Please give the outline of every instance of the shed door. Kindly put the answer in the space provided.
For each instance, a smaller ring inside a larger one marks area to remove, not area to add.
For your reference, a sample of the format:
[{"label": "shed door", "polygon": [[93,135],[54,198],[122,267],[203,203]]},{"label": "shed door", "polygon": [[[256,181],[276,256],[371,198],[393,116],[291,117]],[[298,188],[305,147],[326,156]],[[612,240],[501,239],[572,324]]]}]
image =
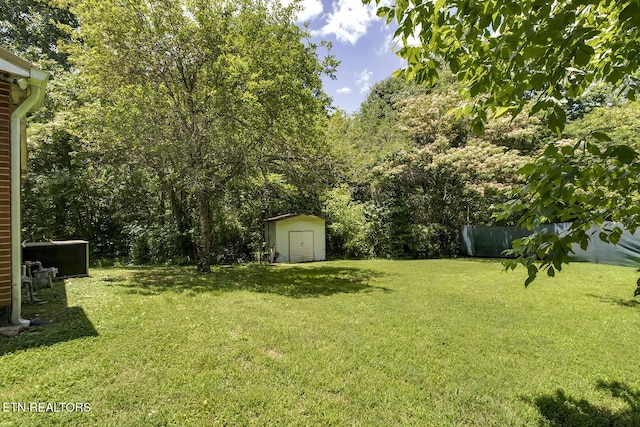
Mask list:
[{"label": "shed door", "polygon": [[314,241],[314,236],[313,231],[289,231],[289,253],[291,262],[297,262],[314,261],[314,249],[313,251]]}]

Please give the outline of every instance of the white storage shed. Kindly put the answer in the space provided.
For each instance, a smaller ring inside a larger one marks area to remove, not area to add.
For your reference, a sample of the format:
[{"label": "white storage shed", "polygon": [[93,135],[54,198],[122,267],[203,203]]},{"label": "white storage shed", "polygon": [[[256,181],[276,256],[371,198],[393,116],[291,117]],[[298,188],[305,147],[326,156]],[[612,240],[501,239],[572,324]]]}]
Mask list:
[{"label": "white storage shed", "polygon": [[326,220],[317,216],[300,214],[287,214],[267,219],[264,232],[267,249],[270,254],[269,259],[273,262],[301,262],[326,260],[325,227]]}]

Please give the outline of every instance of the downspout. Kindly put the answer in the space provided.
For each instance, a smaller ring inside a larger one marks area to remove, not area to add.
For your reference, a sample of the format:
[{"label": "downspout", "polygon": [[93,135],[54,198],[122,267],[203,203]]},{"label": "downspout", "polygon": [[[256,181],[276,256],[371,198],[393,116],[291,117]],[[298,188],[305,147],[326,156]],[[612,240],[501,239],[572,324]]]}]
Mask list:
[{"label": "downspout", "polygon": [[30,326],[30,321],[21,318],[21,308],[22,296],[21,289],[22,285],[21,262],[21,172],[21,138],[20,125],[21,121],[32,108],[38,103],[43,89],[37,85],[31,85],[31,93],[18,107],[11,115],[11,207],[11,246],[12,288],[12,299],[11,322],[15,325]]}]

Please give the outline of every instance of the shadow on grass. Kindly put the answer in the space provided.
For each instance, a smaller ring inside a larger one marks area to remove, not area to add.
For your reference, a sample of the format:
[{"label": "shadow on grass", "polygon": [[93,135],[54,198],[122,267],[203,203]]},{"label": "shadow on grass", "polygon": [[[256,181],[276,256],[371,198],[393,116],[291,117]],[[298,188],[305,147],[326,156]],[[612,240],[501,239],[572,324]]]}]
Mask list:
[{"label": "shadow on grass", "polygon": [[498,257],[499,256],[493,257],[485,256],[479,257],[462,255],[455,259],[457,260],[474,262],[490,264],[499,264],[503,261],[507,260],[507,258],[502,256]]},{"label": "shadow on grass", "polygon": [[85,337],[97,336],[98,334],[82,307],[68,307],[66,291],[66,284],[62,281],[56,281],[51,288],[47,288],[36,290],[36,303],[30,302],[23,303],[22,312],[22,317],[40,326],[31,326],[25,331],[14,337],[6,337],[0,336],[0,356],[22,350],[55,344]]},{"label": "shadow on grass", "polygon": [[616,411],[598,406],[584,399],[568,396],[563,390],[559,389],[552,395],[546,395],[535,398],[529,402],[535,405],[545,420],[540,425],[585,427],[598,426],[640,426],[640,391],[631,389],[628,385],[615,381],[609,382],[599,381],[595,388],[609,392],[611,396],[624,402],[626,407]]},{"label": "shadow on grass", "polygon": [[604,297],[600,295],[588,294],[588,296],[600,299],[602,302],[606,303],[620,306],[625,307],[636,308],[640,308],[640,300],[636,299],[612,298],[608,297]]},{"label": "shadow on grass", "polygon": [[319,266],[308,265],[300,266],[272,266],[261,264],[251,264],[242,266],[222,266],[212,268],[212,272],[208,274],[196,273],[193,268],[139,269],[133,270],[126,281],[111,279],[106,280],[109,285],[123,287],[130,293],[145,295],[155,295],[166,292],[206,293],[245,290],[261,293],[270,293],[295,298],[305,298],[327,296],[339,293],[353,293],[375,291],[391,292],[389,289],[371,285],[369,280],[382,274],[371,270],[323,265]]}]

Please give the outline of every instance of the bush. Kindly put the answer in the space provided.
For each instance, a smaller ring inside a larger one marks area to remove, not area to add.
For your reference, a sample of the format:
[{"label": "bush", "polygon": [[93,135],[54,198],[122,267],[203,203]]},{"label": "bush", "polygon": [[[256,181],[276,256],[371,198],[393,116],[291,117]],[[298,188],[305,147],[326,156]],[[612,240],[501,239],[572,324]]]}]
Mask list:
[{"label": "bush", "polygon": [[374,255],[372,246],[369,238],[370,234],[369,230],[370,226],[366,219],[365,212],[365,208],[363,204],[355,202],[352,198],[351,192],[347,185],[343,184],[328,191],[325,195],[324,211],[330,222],[327,228],[328,235],[329,251],[334,254],[350,257],[371,257]]},{"label": "bush", "polygon": [[433,224],[411,224],[409,229],[408,238],[408,247],[414,257],[421,258],[436,258],[454,256],[459,253],[459,248],[460,234],[458,230],[439,224],[431,223]]},{"label": "bush", "polygon": [[182,265],[192,263],[193,247],[190,236],[184,233],[180,233],[171,225],[154,225],[145,227],[136,225],[130,228],[130,238],[129,255],[132,263],[140,265],[147,264],[165,264]]}]

